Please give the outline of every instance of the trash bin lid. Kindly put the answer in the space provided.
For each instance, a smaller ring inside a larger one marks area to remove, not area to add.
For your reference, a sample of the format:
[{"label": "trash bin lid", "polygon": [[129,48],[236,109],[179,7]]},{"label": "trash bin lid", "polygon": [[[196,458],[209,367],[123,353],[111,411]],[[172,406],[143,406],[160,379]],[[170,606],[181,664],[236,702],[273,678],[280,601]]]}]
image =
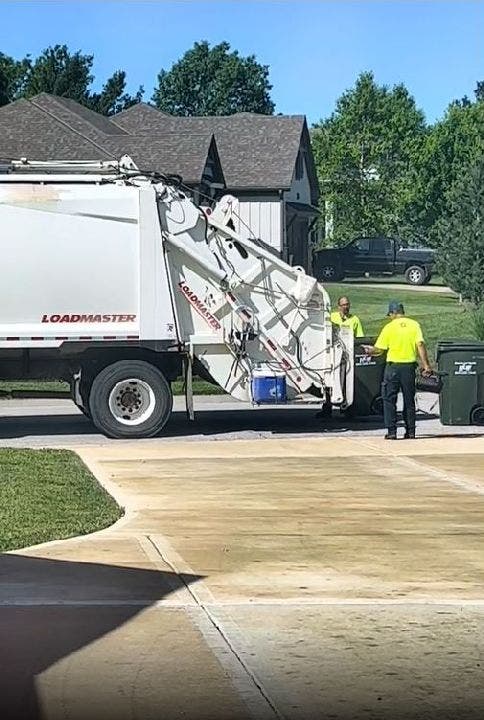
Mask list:
[{"label": "trash bin lid", "polygon": [[440,340],[437,344],[437,356],[444,353],[449,352],[461,351],[470,352],[484,352],[484,342],[473,339],[464,339],[461,338],[457,339]]}]

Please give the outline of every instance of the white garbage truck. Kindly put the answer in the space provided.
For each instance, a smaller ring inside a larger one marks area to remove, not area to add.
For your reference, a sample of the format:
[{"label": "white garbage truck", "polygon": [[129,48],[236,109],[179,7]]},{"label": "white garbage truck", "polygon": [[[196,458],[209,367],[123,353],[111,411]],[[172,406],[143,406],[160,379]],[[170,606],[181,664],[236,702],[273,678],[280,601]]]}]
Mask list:
[{"label": "white garbage truck", "polygon": [[117,161],[83,162],[36,162],[22,159],[5,163],[0,172],[0,230],[2,281],[0,285],[0,379],[61,379],[69,382],[73,400],[103,434],[115,438],[145,438],[161,433],[172,412],[172,381],[184,376],[187,411],[193,420],[192,377],[196,375],[215,383],[235,398],[255,404],[302,402],[317,398],[341,407],[350,406],[353,394],[353,338],[350,331],[334,328],[330,321],[330,299],[323,286],[301,268],[289,266],[259,239],[241,233],[234,198],[227,195],[218,201],[198,206],[179,180],[138,169],[127,155]]}]

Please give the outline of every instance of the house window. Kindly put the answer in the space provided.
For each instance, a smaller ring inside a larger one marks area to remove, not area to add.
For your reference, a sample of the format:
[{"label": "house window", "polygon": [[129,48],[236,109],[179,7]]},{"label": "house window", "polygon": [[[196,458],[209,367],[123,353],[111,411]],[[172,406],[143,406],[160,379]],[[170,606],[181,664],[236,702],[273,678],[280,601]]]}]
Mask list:
[{"label": "house window", "polygon": [[297,156],[295,168],[295,176],[296,180],[300,180],[303,178],[304,174],[304,161],[302,152],[300,151]]}]

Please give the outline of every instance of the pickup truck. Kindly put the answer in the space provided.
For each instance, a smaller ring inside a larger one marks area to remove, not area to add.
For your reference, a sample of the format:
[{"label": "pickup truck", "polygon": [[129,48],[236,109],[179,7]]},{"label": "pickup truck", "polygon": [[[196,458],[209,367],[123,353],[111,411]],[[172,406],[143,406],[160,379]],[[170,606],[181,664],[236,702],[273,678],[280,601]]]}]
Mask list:
[{"label": "pickup truck", "polygon": [[390,275],[403,274],[408,284],[419,285],[429,283],[435,261],[435,252],[432,248],[416,247],[411,247],[405,242],[397,239],[386,237],[361,237],[355,239],[345,246],[338,248],[326,248],[315,252],[313,258],[313,275],[322,282],[337,281],[349,276],[378,275]]}]

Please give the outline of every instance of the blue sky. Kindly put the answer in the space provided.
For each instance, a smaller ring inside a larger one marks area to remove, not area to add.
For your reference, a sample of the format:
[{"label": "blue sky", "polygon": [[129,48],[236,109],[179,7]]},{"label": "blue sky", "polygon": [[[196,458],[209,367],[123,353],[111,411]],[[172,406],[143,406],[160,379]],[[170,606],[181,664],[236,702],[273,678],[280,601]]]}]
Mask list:
[{"label": "blue sky", "polygon": [[330,114],[339,95],[353,84],[359,72],[372,69],[378,82],[391,85],[404,81],[430,122],[442,116],[449,100],[472,94],[477,80],[484,79],[484,2],[477,0],[327,0],[239,0],[117,1],[113,0],[76,2],[49,0],[28,1],[0,2],[0,51],[18,58],[28,53],[34,56],[48,45],[65,43],[72,49],[94,54],[96,85],[100,85],[116,68],[127,70],[130,91],[144,84],[146,101],[150,99],[158,71],[171,66],[195,41],[205,39],[213,44],[226,40],[243,55],[254,53],[259,61],[269,66],[276,111],[289,114],[305,113],[311,123]]}]

